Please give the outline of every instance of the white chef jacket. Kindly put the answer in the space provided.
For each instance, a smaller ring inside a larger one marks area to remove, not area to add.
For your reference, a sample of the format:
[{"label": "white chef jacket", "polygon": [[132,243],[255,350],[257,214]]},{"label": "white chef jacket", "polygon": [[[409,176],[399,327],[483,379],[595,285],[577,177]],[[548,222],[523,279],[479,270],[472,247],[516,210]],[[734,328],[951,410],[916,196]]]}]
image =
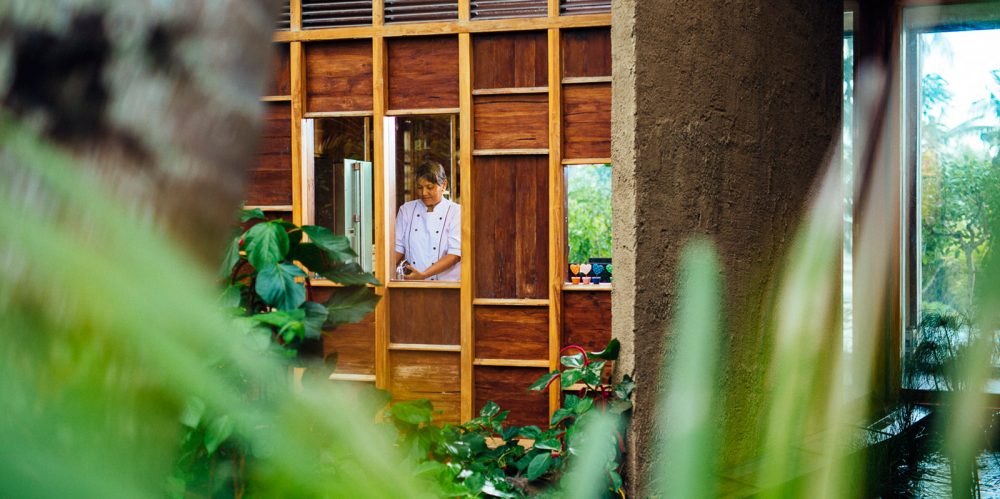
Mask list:
[{"label": "white chef jacket", "polygon": [[[404,254],[404,258],[420,271],[424,271],[447,254],[461,256],[461,206],[443,197],[432,212],[428,212],[425,204],[420,199],[407,202],[401,206],[396,218],[395,251]],[[461,261],[436,275],[429,277],[428,280],[459,281],[461,274]]]}]

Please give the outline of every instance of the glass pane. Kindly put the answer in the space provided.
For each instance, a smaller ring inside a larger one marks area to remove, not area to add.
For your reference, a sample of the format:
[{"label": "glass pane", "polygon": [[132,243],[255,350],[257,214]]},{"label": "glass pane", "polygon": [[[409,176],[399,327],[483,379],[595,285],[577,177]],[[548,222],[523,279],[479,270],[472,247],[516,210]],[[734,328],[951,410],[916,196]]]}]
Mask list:
[{"label": "glass pane", "polygon": [[[998,206],[1000,126],[1000,52],[987,48],[1000,46],[1000,29],[967,29],[975,25],[965,24],[966,30],[941,30],[920,32],[913,35],[914,85],[917,90],[911,109],[918,108],[916,130],[915,207],[916,232],[910,239],[913,249],[909,254],[914,260],[909,313],[905,350],[907,364],[904,369],[906,387],[926,389],[955,389],[955,383],[943,366],[955,360],[955,354],[977,332],[968,319],[974,314],[978,270],[993,243],[988,230],[989,217]],[[1000,392],[1000,380],[994,380],[988,391]]]},{"label": "glass pane", "polygon": [[373,171],[370,159],[370,118],[360,117],[310,119],[312,129],[313,187],[311,195],[313,203],[312,224],[326,227],[335,233],[347,236],[358,256],[355,261],[367,271],[372,272],[374,258]]},{"label": "glass pane", "polygon": [[394,132],[386,137],[386,168],[395,173],[394,209],[396,215],[394,260],[397,270],[393,279],[445,281],[459,281],[461,273],[461,208],[459,204],[459,169],[458,117],[454,115],[386,117],[385,130]]},{"label": "glass pane", "polygon": [[573,284],[593,284],[608,283],[612,281],[611,244],[611,226],[612,222],[611,199],[611,164],[593,164],[591,165],[567,165],[565,169],[568,262],[569,266],[567,280]]}]

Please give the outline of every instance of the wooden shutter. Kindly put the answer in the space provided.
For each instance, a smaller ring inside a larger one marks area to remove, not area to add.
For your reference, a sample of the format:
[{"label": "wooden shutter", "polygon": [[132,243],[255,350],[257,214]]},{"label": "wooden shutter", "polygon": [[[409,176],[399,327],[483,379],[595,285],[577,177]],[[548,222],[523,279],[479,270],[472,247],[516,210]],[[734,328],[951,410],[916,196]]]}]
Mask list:
[{"label": "wooden shutter", "polygon": [[290,4],[289,0],[284,0],[281,5],[281,8],[278,19],[274,28],[279,31],[286,31],[290,29]]},{"label": "wooden shutter", "polygon": [[611,0],[561,0],[560,11],[561,15],[587,14],[611,12]]},{"label": "wooden shutter", "polygon": [[342,0],[338,1],[322,0],[302,0],[301,10],[302,14],[302,29],[313,29],[372,24],[372,0]]},{"label": "wooden shutter", "polygon": [[471,0],[471,14],[474,19],[498,19],[522,17],[543,17],[547,15],[547,0]]},{"label": "wooden shutter", "polygon": [[458,0],[385,0],[385,22],[390,23],[421,21],[437,21],[454,20],[458,18]]}]

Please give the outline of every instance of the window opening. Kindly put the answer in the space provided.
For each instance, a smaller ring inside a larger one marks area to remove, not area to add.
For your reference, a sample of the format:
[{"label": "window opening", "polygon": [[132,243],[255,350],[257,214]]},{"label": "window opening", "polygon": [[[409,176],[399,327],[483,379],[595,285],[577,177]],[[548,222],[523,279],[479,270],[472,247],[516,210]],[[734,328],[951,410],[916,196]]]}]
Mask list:
[{"label": "window opening", "polygon": [[611,283],[613,276],[613,270],[611,258],[611,226],[612,222],[611,199],[611,164],[588,164],[586,165],[566,165],[564,169],[566,192],[566,230],[568,271],[566,279],[570,284],[590,285]]}]

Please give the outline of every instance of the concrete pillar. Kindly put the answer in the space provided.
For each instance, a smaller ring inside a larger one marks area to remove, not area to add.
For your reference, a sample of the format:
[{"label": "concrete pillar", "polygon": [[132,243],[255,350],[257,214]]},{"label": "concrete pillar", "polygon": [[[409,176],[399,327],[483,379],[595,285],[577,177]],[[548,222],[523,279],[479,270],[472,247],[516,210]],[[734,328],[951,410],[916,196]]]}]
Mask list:
[{"label": "concrete pillar", "polygon": [[824,0],[615,0],[613,6],[613,181],[615,289],[613,295],[613,333],[624,345],[618,373],[633,372],[638,382],[627,469],[632,496],[640,497],[657,458],[652,454],[657,429],[653,425],[661,363],[674,354],[666,330],[674,302],[679,251],[692,235],[705,235],[715,242],[724,270],[724,371],[722,383],[728,409],[723,417],[722,466],[731,466],[751,459],[762,426],[743,423],[757,420],[765,389],[762,369],[768,345],[761,325],[767,318],[766,299],[776,281],[775,270],[791,239],[810,190],[838,128],[840,114],[842,1]]}]

